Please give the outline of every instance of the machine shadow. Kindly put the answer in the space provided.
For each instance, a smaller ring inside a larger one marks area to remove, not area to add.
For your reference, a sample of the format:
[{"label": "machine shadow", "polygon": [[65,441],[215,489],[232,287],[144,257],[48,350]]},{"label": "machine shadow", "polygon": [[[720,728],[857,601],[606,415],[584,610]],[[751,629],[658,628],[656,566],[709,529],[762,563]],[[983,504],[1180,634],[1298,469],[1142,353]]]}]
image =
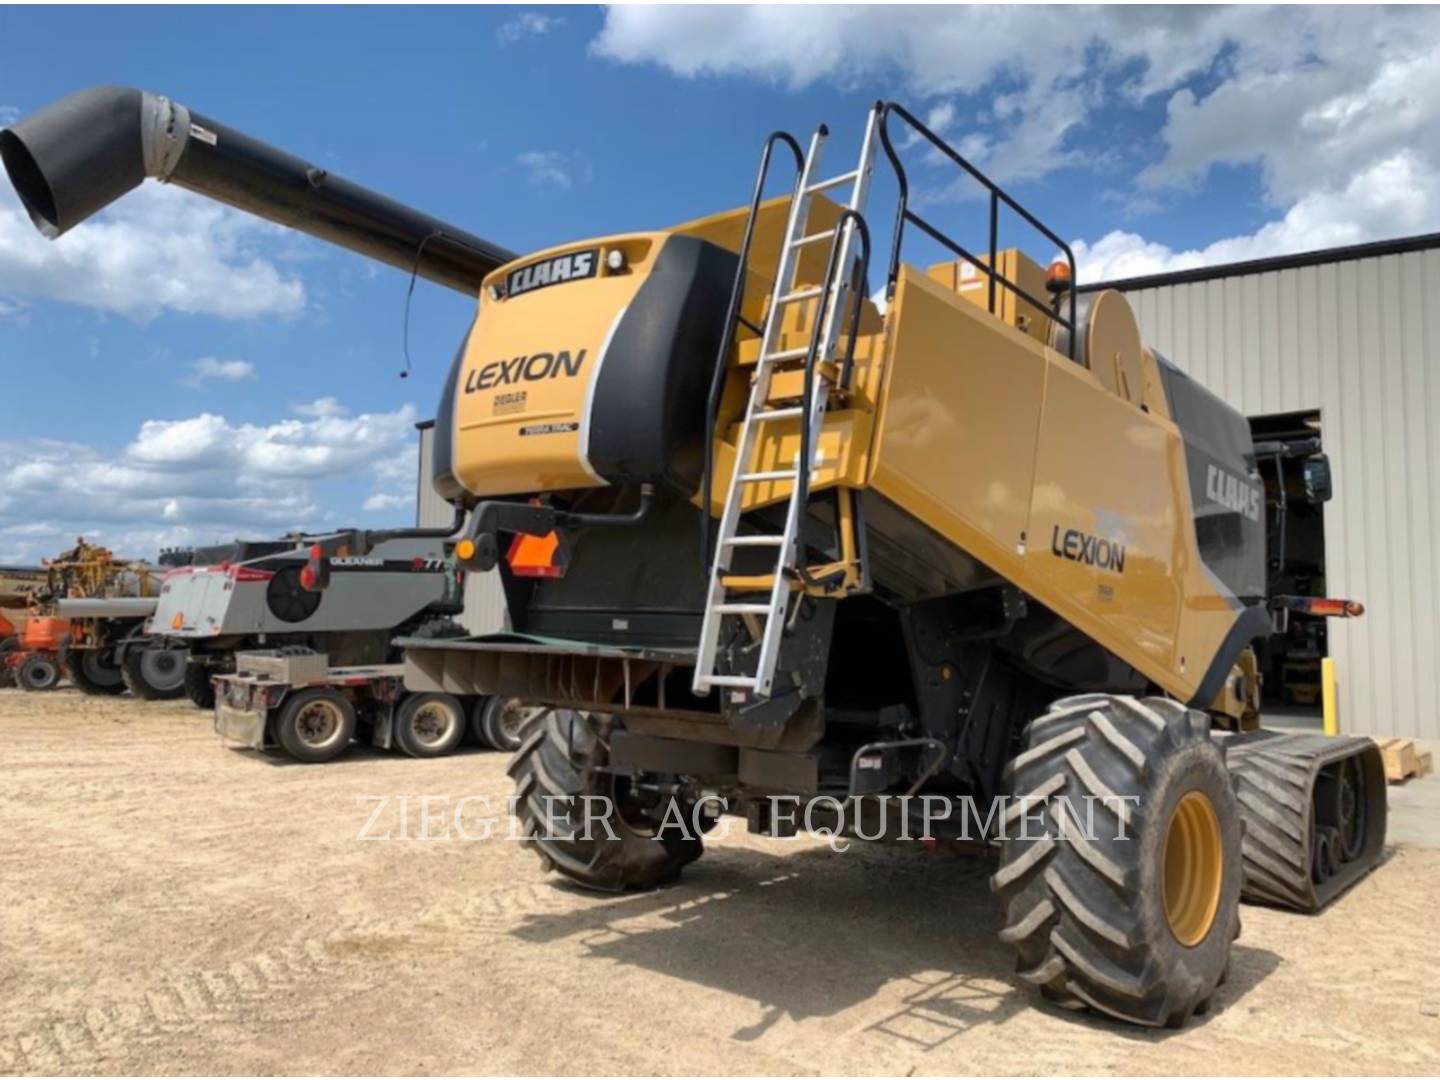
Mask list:
[{"label": "machine shadow", "polygon": [[[899,1004],[864,1027],[927,1052],[978,1026],[1002,1023],[1024,1009],[1041,1009],[1063,1022],[1099,1028],[1119,1037],[1154,1043],[1179,1032],[1139,1028],[1086,1012],[1072,1012],[1050,1005],[1015,980],[1013,953],[998,937],[1004,915],[988,884],[990,860],[923,853],[916,846],[859,843],[843,854],[819,848],[784,855],[717,845],[678,884],[656,892],[608,898],[561,884],[552,886],[584,900],[584,907],[558,913],[531,913],[511,934],[533,945],[578,937],[588,956],[640,968],[750,999],[762,1007],[763,1018],[730,1034],[739,1041],[756,1040],[778,1021],[833,1016],[901,986]],[[1241,998],[1279,966],[1280,958],[1268,951],[1236,944],[1229,979],[1218,990],[1208,1015],[1192,1020],[1190,1031]]]}]

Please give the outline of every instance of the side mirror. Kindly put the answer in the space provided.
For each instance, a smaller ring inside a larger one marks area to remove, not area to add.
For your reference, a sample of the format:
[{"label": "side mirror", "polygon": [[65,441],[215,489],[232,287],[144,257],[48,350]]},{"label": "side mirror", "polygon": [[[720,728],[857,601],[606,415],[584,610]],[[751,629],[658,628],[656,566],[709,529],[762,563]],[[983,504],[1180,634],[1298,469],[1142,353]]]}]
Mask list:
[{"label": "side mirror", "polygon": [[1303,484],[1307,495],[1312,502],[1322,503],[1330,500],[1333,494],[1332,476],[1328,456],[1320,453],[1303,461]]}]

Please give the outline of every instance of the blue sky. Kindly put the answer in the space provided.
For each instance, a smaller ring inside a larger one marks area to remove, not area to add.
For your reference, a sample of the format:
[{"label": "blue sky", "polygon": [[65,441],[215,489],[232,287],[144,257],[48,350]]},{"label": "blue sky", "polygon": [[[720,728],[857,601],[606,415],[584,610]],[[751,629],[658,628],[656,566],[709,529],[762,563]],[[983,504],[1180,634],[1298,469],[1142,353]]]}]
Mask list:
[{"label": "blue sky", "polygon": [[[885,96],[907,102],[1074,243],[1084,277],[1115,277],[1440,229],[1440,18],[1433,10],[1241,9],[880,9],[708,8],[243,9],[0,9],[0,40],[34,45],[8,51],[0,76],[0,124],[79,88],[109,83],[147,88],[520,252],[579,237],[667,224],[741,203],[747,197],[761,140],[774,127],[805,133],[828,121],[835,172],[853,155],[867,103]],[[38,558],[82,531],[139,557],[162,545],[352,523],[378,525],[413,516],[414,420],[431,415],[449,358],[472,313],[465,297],[421,283],[410,320],[411,379],[398,379],[406,275],[150,183],[53,245],[34,235],[5,184],[0,207],[0,562]],[[918,151],[914,183],[931,216],[975,237],[982,208]],[[893,188],[878,182],[871,214],[887,223]],[[1012,237],[1043,259],[1051,253],[1018,231]]]}]

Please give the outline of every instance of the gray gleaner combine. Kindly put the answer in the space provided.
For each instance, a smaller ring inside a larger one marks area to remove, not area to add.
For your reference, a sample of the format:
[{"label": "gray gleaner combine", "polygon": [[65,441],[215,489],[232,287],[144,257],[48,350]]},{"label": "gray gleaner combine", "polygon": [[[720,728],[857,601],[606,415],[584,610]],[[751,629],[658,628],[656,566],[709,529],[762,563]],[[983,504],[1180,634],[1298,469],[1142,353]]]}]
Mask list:
[{"label": "gray gleaner combine", "polygon": [[[110,89],[77,94],[0,134],[4,163],[38,227],[56,236],[151,176],[188,187],[480,298],[437,409],[433,484],[455,507],[454,557],[469,569],[501,568],[514,632],[479,639],[406,641],[405,685],[415,692],[510,696],[552,708],[513,759],[521,821],[547,868],[595,889],[643,888],[668,880],[702,853],[702,840],[665,817],[718,795],[761,832],[789,829],[773,797],[836,796],[878,812],[880,795],[933,794],[996,808],[987,836],[1022,980],[1055,1000],[1144,1024],[1179,1024],[1206,1006],[1227,968],[1240,895],[1310,911],[1374,866],[1383,844],[1386,805],[1379,754],[1369,740],[1286,736],[1260,730],[1254,642],[1271,633],[1272,613],[1303,601],[1266,595],[1260,485],[1247,421],[1142,342],[1126,298],[1112,291],[1079,298],[1066,244],[899,104],[878,103],[868,116],[859,161],[833,177],[822,174],[823,125],[805,147],[783,132],[767,140],[751,205],[667,228],[569,243],[521,258],[384,199],[159,97]],[[978,184],[991,214],[958,240],[918,213],[908,200],[907,153],[949,162]],[[577,835],[545,830],[546,797],[610,796],[608,827]],[[887,253],[874,243],[866,205],[875,164],[890,168],[898,189]],[[1048,271],[996,242],[1002,210],[1064,254]],[[918,229],[955,256],[925,270],[901,261],[903,240]],[[339,549],[367,551],[359,535],[320,543],[308,567],[318,588]],[[1099,799],[1097,829],[1067,828],[1064,806]],[[763,198],[775,156],[795,160],[785,195]],[[1318,455],[1306,469],[1316,498],[1328,487],[1328,464]],[[869,272],[884,274],[885,310],[867,299]],[[1029,804],[1039,825],[1016,830]],[[963,238],[989,235],[981,256]]]},{"label": "gray gleaner combine", "polygon": [[313,537],[263,542],[245,541],[195,551],[190,564],[167,571],[147,631],[172,647],[189,650],[184,686],[196,706],[217,709],[217,730],[228,739],[257,749],[281,747],[299,760],[328,761],[346,749],[358,731],[362,742],[426,757],[449,753],[459,744],[468,723],[460,701],[436,701],[403,693],[394,636],[453,636],[463,632],[450,618],[463,610],[461,575],[446,557],[439,532],[426,538],[413,529],[363,534],[364,555],[341,555],[327,562],[328,587],[322,591],[306,587]]}]

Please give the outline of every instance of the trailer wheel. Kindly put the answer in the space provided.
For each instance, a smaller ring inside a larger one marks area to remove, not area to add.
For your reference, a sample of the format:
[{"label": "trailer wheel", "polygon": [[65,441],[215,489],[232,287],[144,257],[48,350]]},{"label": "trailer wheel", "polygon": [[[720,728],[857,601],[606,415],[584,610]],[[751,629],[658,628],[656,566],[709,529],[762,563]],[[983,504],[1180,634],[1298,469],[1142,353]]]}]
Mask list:
[{"label": "trailer wheel", "polygon": [[430,758],[448,755],[456,749],[464,736],[465,726],[464,710],[458,699],[448,693],[432,693],[411,694],[402,701],[396,713],[394,736],[395,743],[404,753],[417,758]]},{"label": "trailer wheel", "polygon": [[347,749],[355,732],[357,718],[353,705],[343,693],[329,686],[303,690],[289,696],[282,706],[275,723],[277,741],[296,760],[305,763],[323,763],[334,759]]},{"label": "trailer wheel", "polygon": [[[187,678],[188,674],[186,650],[154,647],[127,649],[122,666],[125,684],[135,698],[142,700],[165,700],[177,698],[188,692]],[[211,702],[210,707],[214,706],[214,694],[210,690]],[[208,672],[205,687],[209,689]]]},{"label": "trailer wheel", "polygon": [[702,839],[677,829],[662,830],[651,816],[638,811],[624,781],[597,769],[607,762],[609,751],[594,720],[579,711],[556,709],[530,726],[508,769],[516,783],[515,808],[526,843],[536,849],[544,867],[587,889],[610,892],[653,888],[676,878],[683,867],[703,853]]},{"label": "trailer wheel", "polygon": [[1062,699],[1026,729],[1023,751],[1006,767],[1011,783],[1000,866],[991,885],[1004,899],[1008,919],[1000,937],[1017,947],[1019,978],[1059,1003],[1078,1002],[1118,1019],[1144,1025],[1177,1027],[1205,1008],[1227,968],[1232,940],[1238,935],[1242,823],[1222,751],[1209,735],[1207,717],[1167,699],[1088,695]]},{"label": "trailer wheel", "polygon": [[90,695],[114,695],[122,693],[125,689],[124,675],[120,668],[103,662],[107,654],[113,657],[113,650],[87,649],[72,649],[68,649],[63,666],[73,684],[83,692]]},{"label": "trailer wheel", "polygon": [[193,658],[186,663],[183,678],[183,688],[184,694],[196,708],[209,711],[214,708],[216,699],[208,665],[194,662]]},{"label": "trailer wheel", "polygon": [[24,690],[37,692],[53,690],[59,683],[61,676],[60,665],[55,657],[47,653],[36,653],[24,660],[17,672],[17,681]]},{"label": "trailer wheel", "polygon": [[542,717],[547,710],[524,705],[519,699],[497,696],[481,699],[476,706],[473,719],[476,733],[482,744],[503,752],[512,754],[519,749],[529,725]]},{"label": "trailer wheel", "polygon": [[9,654],[16,652],[20,646],[19,638],[13,634],[0,639],[0,687],[12,685],[15,680],[15,671],[9,660]]}]

